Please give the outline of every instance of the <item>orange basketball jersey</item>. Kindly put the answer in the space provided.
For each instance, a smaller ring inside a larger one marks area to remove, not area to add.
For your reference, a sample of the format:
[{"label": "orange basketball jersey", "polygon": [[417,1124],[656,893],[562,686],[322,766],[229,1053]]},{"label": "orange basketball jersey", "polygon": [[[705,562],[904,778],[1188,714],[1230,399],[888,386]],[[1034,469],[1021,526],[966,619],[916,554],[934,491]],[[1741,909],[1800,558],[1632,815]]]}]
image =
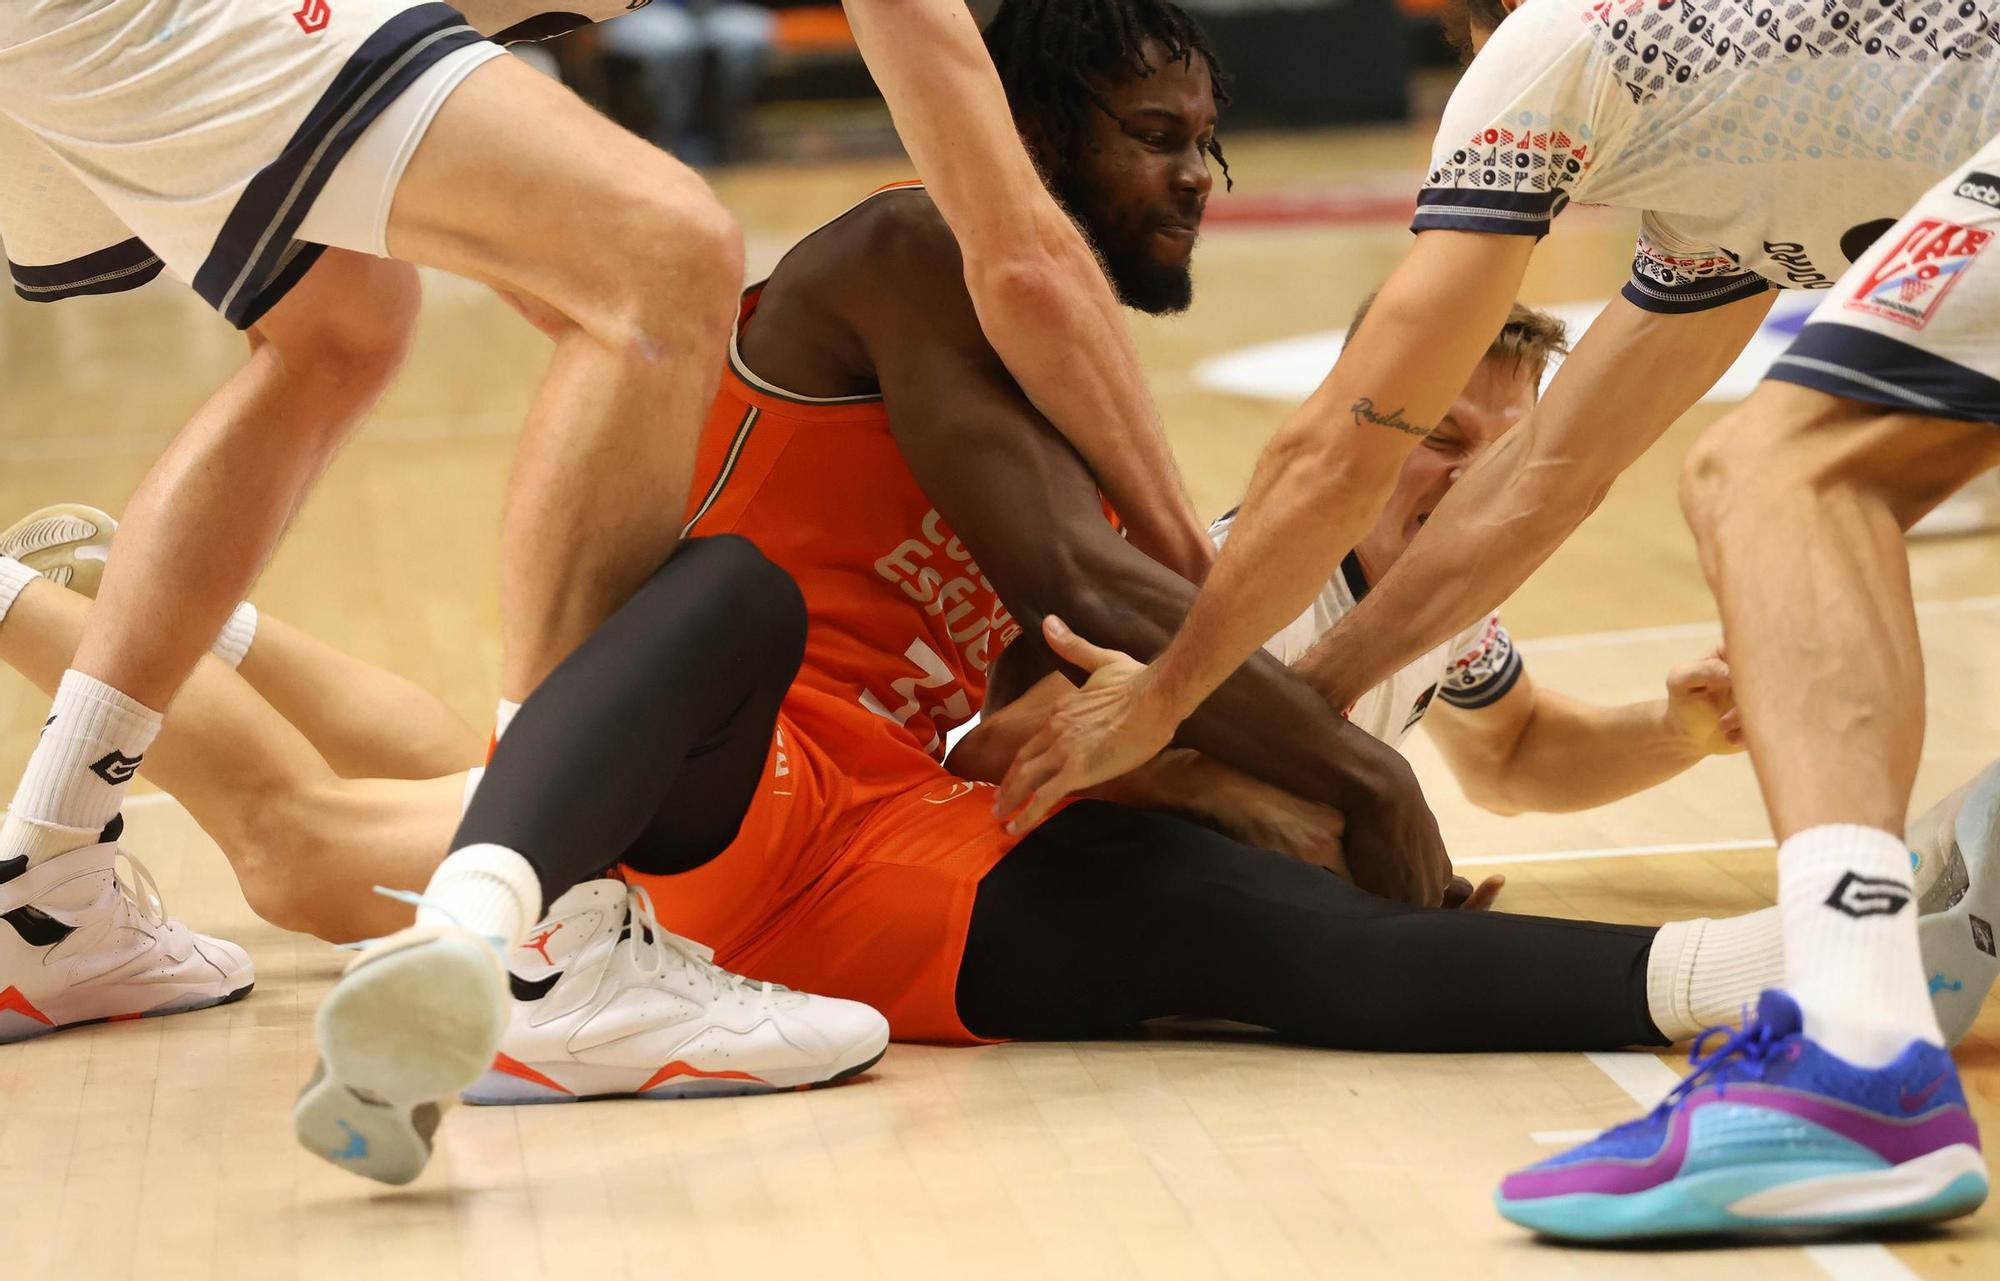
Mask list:
[{"label": "orange basketball jersey", "polygon": [[[686,529],[691,537],[731,532],[746,536],[797,580],[808,606],[809,628],[804,663],[786,708],[834,751],[857,782],[892,776],[900,782],[943,759],[946,735],[981,709],[991,665],[1020,631],[990,583],[920,488],[897,448],[881,396],[813,399],[769,384],[746,366],[732,337],[729,366],[702,432]],[[761,285],[748,290],[741,305],[738,335],[753,325]]]}]

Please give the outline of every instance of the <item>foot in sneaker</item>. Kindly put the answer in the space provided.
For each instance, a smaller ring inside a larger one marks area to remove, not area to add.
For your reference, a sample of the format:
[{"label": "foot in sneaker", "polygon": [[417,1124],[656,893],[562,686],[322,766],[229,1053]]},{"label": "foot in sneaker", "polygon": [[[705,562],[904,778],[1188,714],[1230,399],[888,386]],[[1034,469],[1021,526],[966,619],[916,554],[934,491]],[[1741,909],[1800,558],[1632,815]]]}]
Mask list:
[{"label": "foot in sneaker", "polygon": [[[1690,1056],[1696,1070],[1647,1117],[1607,1131],[1589,1143],[1507,1177],[1495,1199],[1502,1216],[1555,1239],[1595,1241],[1715,1234],[1754,1236],[1945,1220],[1970,1213],[1985,1200],[1988,1188],[1978,1134],[1949,1053],[1925,1042],[1913,1042],[1896,1061],[1880,1069],[1862,1070],[1828,1053],[1804,1035],[1799,1007],[1784,992],[1766,991],[1755,1019],[1739,1033],[1720,1027],[1702,1035]],[[1722,1033],[1729,1037],[1717,1052],[1699,1058],[1708,1041]]]},{"label": "foot in sneaker", "polygon": [[24,857],[0,866],[0,1043],[23,1040],[72,1026],[190,1011],[235,1001],[249,994],[255,977],[248,954],[233,944],[199,935],[166,916],[148,871],[127,853],[134,881],[121,880],[116,869],[122,820],[115,820],[97,843],[29,865]]},{"label": "foot in sneaker", "polygon": [[1940,859],[1943,865],[1937,881],[1920,906],[1919,933],[1934,1008],[1948,1044],[1956,1044],[1969,1033],[2000,971],[2000,947],[1996,947],[1996,928],[2000,928],[2000,761],[1987,768],[1961,795],[1955,794],[1940,805],[1960,801],[1954,822],[1938,822],[1929,813],[1912,826],[1912,844],[1917,857]]},{"label": "foot in sneaker", "polygon": [[315,1021],[320,1060],[294,1108],[295,1133],[303,1146],[340,1167],[385,1183],[404,1184],[416,1178],[429,1159],[433,1135],[443,1110],[490,1065],[507,1022],[509,999],[497,942],[453,927],[416,926],[371,944],[356,957],[321,1005]]},{"label": "foot in sneaker", "polygon": [[33,512],[0,534],[0,556],[13,558],[51,582],[92,598],[96,596],[117,522],[105,512],[80,504],[58,504]]},{"label": "foot in sneaker", "polygon": [[859,1075],[882,1057],[889,1038],[888,1022],[870,1006],[747,980],[714,965],[710,950],[660,929],[645,891],[608,878],[579,885],[564,895],[508,959],[516,1004],[493,1068],[464,1093],[465,1102],[481,1104],[564,1102],[607,1097],[675,1098],[704,1095],[751,1094],[832,1084]]}]

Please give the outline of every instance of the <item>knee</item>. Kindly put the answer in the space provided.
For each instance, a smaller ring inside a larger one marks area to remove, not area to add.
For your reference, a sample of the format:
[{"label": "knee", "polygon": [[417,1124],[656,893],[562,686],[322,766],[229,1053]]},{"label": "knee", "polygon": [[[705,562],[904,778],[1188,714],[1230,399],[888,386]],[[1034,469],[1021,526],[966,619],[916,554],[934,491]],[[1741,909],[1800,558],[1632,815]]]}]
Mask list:
[{"label": "knee", "polygon": [[1726,515],[1743,503],[1747,496],[1746,477],[1767,473],[1772,460],[1750,433],[1732,429],[1737,421],[1733,415],[1711,426],[1698,440],[1684,461],[1679,480],[1679,501],[1685,517],[1699,544],[1707,544]]},{"label": "knee", "polygon": [[280,928],[335,941],[345,940],[353,931],[343,929],[340,896],[326,875],[327,846],[305,810],[304,798],[262,798],[242,806],[239,828],[227,841],[230,859],[248,906],[263,920]]},{"label": "knee", "polygon": [[416,269],[407,263],[330,250],[288,297],[252,330],[252,345],[269,345],[283,358],[287,371],[315,383],[316,394],[364,406],[373,402],[387,388],[407,356],[415,328],[421,295]]},{"label": "knee", "polygon": [[744,252],[740,228],[696,174],[661,154],[652,172],[630,183],[608,218],[606,234],[611,243],[594,247],[599,261],[614,268],[604,285],[636,340],[649,345],[669,344],[683,331],[725,334],[734,320],[735,299],[744,281]]},{"label": "knee", "polygon": [[724,534],[700,541],[713,545],[711,550],[731,586],[730,596],[735,609],[761,632],[784,638],[797,637],[802,644],[807,624],[807,610],[801,590],[788,572],[764,555],[752,541],[737,534]]}]

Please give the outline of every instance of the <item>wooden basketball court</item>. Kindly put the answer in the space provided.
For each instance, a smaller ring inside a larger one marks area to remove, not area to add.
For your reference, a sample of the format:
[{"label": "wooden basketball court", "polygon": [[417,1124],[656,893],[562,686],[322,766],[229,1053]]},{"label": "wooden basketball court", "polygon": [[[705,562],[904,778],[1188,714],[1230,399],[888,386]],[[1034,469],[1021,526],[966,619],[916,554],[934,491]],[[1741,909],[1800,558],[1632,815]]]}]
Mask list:
[{"label": "wooden basketball court", "polygon": [[[1672,1055],[1387,1056],[1305,1051],[1249,1039],[947,1049],[897,1046],[869,1077],[843,1089],[761,1098],[454,1111],[424,1179],[393,1192],[338,1172],[293,1145],[288,1109],[313,1060],[309,1017],[344,959],[332,947],[264,925],[249,913],[213,843],[170,800],[150,794],[133,806],[127,842],[153,869],[175,914],[249,947],[260,971],[252,998],[219,1011],[86,1029],[0,1049],[0,1276],[13,1280],[419,1278],[1111,1277],[1965,1278],[2000,1276],[2000,1212],[1991,1207],[1949,1232],[1871,1244],[1633,1253],[1542,1247],[1497,1218],[1489,1198],[1502,1173],[1640,1110],[1675,1080]],[[401,384],[327,477],[254,596],[263,609],[435,690],[478,724],[490,715],[497,676],[496,527],[512,437],[543,360],[543,340],[488,293],[431,277],[421,339]],[[1201,389],[1193,366],[1222,351],[1342,325],[1406,244],[1396,205],[1416,189],[1428,135],[1401,130],[1230,138],[1238,194],[1214,197],[1190,315],[1136,326],[1166,422],[1204,515],[1233,505],[1283,406]],[[36,505],[72,499],[117,510],[174,429],[238,360],[242,340],[177,286],[163,282],[135,295],[45,307],[0,301],[0,526]],[[1502,819],[1472,809],[1419,735],[1413,750],[1457,858],[1510,876],[1503,909],[1643,922],[1753,910],[1773,901],[1769,835],[1746,758],[1714,759],[1654,792],[1590,814]],[[1714,612],[1673,495],[1680,455],[1717,410],[1705,405],[1681,423],[1505,611],[1539,681],[1607,702],[1656,697],[1667,668],[1715,643]],[[1929,738],[1916,801],[1928,805],[2000,749],[2000,539],[1972,536],[1914,549],[1930,673]],[[765,269],[794,237],[904,167],[883,162],[727,172],[716,185],[746,226],[753,270]],[[1632,227],[1624,218],[1578,209],[1538,253],[1524,300],[1549,303],[1608,298],[1626,275]],[[1980,1121],[2000,1128],[2000,1002],[1958,1055]],[[46,701],[20,678],[0,674],[0,773],[12,787]],[[1293,197],[1305,215],[1260,215],[1273,196]]]}]

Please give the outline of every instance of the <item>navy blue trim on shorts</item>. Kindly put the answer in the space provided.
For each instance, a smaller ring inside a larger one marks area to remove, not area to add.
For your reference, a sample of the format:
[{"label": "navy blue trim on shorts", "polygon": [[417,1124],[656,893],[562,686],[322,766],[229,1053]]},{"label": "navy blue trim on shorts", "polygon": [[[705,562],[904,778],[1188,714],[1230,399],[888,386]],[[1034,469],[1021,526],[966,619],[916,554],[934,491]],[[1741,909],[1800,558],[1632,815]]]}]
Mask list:
[{"label": "navy blue trim on shorts", "polygon": [[1521,654],[1503,630],[1499,642],[1506,645],[1507,651],[1498,669],[1478,680],[1456,687],[1448,680],[1439,687],[1438,697],[1448,705],[1465,710],[1475,710],[1489,706],[1504,698],[1518,683],[1525,669]]},{"label": "navy blue trim on shorts", "polygon": [[16,294],[29,302],[53,302],[70,297],[116,293],[139,288],[159,275],[164,264],[142,240],[133,238],[62,263],[32,266],[8,262]]},{"label": "navy blue trim on shorts", "polygon": [[371,34],[353,53],[276,158],[249,182],[192,282],[197,293],[240,329],[254,324],[301,278],[321,247],[298,249],[291,238],[341,159],[371,123],[422,74],[447,54],[484,40],[454,8],[442,3],[426,3],[401,12]]},{"label": "navy blue trim on shorts", "polygon": [[1776,361],[1766,377],[1808,387],[1836,396],[1911,413],[1966,421],[2000,423],[2000,380],[1874,331],[1835,322],[1807,323],[1785,354]]},{"label": "navy blue trim on shorts", "polygon": [[1420,191],[1411,227],[1412,232],[1440,229],[1546,237],[1554,217],[1569,203],[1568,193],[1559,191],[1426,187]]},{"label": "navy blue trim on shorts", "polygon": [[1714,309],[1778,288],[1773,283],[1754,273],[1699,278],[1668,284],[1642,277],[1635,272],[1620,293],[1629,302],[1643,310],[1660,314],[1686,314]]}]

